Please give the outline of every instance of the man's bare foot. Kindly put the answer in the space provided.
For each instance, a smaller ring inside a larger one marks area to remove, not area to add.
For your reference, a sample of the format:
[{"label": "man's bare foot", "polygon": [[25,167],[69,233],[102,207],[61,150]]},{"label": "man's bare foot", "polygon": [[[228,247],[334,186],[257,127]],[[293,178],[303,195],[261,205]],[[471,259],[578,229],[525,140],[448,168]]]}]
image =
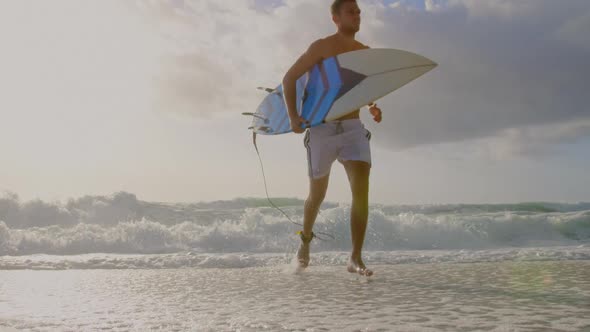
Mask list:
[{"label": "man's bare foot", "polygon": [[298,233],[301,239],[301,243],[299,248],[297,252],[297,256],[300,268],[305,268],[309,265],[310,257],[309,259],[310,248],[310,244],[311,240],[315,237],[315,235],[312,231],[310,236],[304,236],[303,231],[299,231]]},{"label": "man's bare foot", "polygon": [[297,252],[297,256],[300,268],[305,268],[309,265],[310,257],[310,246],[308,241],[308,243],[304,243],[302,242]]},{"label": "man's bare foot", "polygon": [[373,275],[373,271],[367,268],[364,264],[361,258],[355,258],[351,257],[349,260],[347,268],[348,272],[353,273],[357,273],[364,276],[371,276]]}]

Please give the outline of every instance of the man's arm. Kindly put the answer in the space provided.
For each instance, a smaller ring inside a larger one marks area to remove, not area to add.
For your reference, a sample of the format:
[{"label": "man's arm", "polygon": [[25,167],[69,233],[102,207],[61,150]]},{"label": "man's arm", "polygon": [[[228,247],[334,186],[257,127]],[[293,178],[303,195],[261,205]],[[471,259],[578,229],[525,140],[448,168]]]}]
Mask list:
[{"label": "man's arm", "polygon": [[282,82],[284,99],[287,107],[289,117],[291,121],[291,126],[294,132],[299,133],[305,131],[301,127],[301,122],[303,121],[297,113],[296,98],[296,80],[307,72],[316,64],[322,60],[321,44],[321,40],[317,40],[309,46],[305,53],[303,53],[287,72],[284,77]]},{"label": "man's arm", "polygon": [[[382,118],[382,112],[381,110],[374,101],[367,105],[369,109],[369,111],[377,123],[381,122]],[[363,49],[369,49],[370,47],[361,43]]]},{"label": "man's arm", "polygon": [[[367,45],[363,44],[359,42],[361,46],[361,49],[369,49],[371,48]],[[376,106],[376,105],[375,101],[372,102],[367,105],[370,109],[372,106]]]}]

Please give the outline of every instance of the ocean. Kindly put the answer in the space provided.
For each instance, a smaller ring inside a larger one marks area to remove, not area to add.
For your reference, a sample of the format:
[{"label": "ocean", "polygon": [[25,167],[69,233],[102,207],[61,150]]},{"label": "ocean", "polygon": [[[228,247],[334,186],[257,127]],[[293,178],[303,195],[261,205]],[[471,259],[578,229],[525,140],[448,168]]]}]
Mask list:
[{"label": "ocean", "polygon": [[[65,202],[20,201],[15,194],[0,197],[0,331],[422,331],[590,331],[590,203],[552,203],[421,205],[371,205],[363,260],[376,274],[368,279],[345,271],[350,248],[349,219],[350,205],[325,202],[314,229],[335,237],[312,241],[310,268],[300,272],[293,260],[298,244],[297,227],[263,199],[249,198],[197,203],[162,203],[140,201],[133,194],[122,192],[109,196],[87,196]],[[283,197],[274,201],[296,222],[301,222],[303,201]]]}]

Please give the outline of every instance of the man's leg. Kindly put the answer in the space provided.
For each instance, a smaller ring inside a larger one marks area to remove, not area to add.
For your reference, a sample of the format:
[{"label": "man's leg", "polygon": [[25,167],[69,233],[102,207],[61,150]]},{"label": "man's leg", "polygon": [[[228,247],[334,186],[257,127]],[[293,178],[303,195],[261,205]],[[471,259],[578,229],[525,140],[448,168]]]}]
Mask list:
[{"label": "man's leg", "polygon": [[[316,179],[309,177],[310,182],[309,193],[304,205],[304,222],[303,235],[310,240],[312,231],[320,206],[324,200],[328,185],[329,179],[329,172],[327,175]],[[302,242],[297,253],[298,260],[301,267],[307,267],[309,263],[309,243],[304,243]]]},{"label": "man's leg", "polygon": [[349,272],[356,272],[360,274],[369,276],[372,275],[372,271],[366,268],[362,260],[362,249],[366,231],[368,219],[368,205],[369,184],[370,164],[363,161],[350,160],[343,162],[349,181],[352,193],[351,218],[351,235],[353,248],[348,266]]}]

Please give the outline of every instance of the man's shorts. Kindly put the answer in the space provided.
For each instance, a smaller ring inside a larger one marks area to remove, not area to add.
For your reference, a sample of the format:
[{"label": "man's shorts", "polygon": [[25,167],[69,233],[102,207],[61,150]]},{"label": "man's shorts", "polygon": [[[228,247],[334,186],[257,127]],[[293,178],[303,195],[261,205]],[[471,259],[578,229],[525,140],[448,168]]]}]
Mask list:
[{"label": "man's shorts", "polygon": [[304,144],[307,150],[308,168],[308,173],[311,178],[320,178],[329,174],[332,164],[336,159],[340,162],[351,160],[363,161],[371,165],[370,141],[371,135],[370,131],[366,129],[359,118],[331,121],[307,129],[304,138]]}]

